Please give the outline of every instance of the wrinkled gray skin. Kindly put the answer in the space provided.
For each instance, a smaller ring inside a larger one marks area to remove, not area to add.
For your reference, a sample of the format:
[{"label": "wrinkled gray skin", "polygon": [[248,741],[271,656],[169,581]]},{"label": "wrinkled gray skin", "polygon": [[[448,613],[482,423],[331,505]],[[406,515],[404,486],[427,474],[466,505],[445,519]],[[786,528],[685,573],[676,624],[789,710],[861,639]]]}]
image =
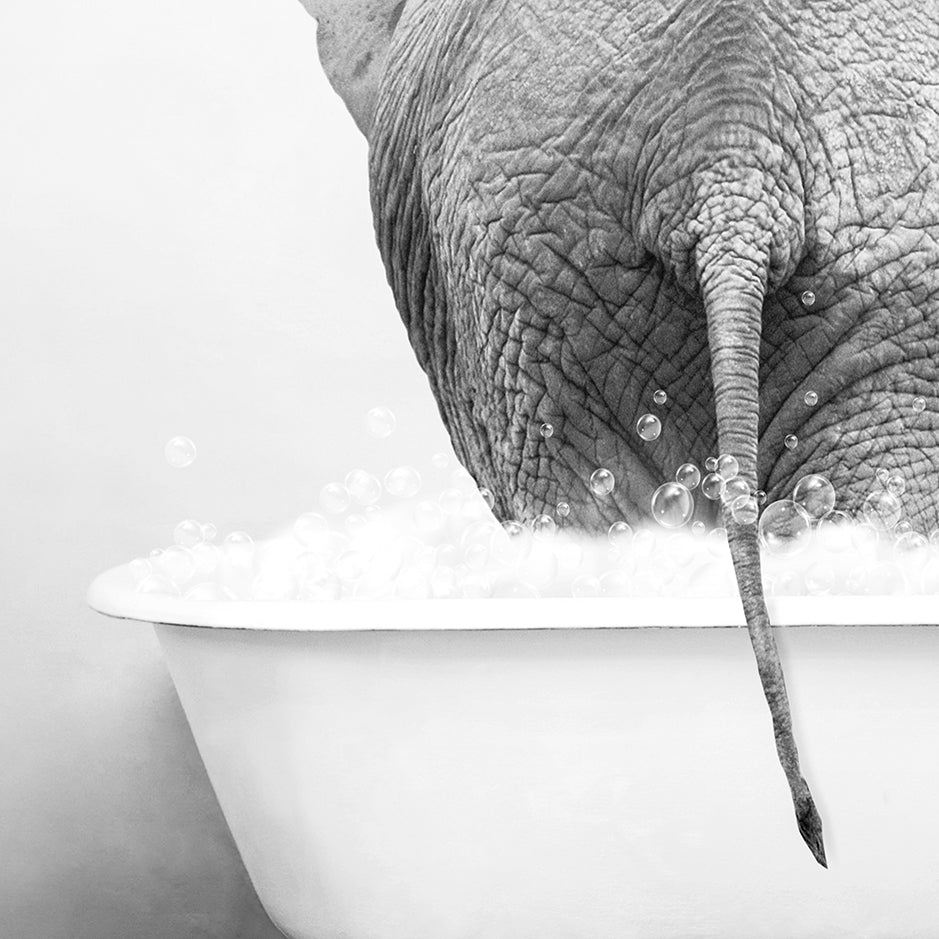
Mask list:
[{"label": "wrinkled gray skin", "polygon": [[[685,461],[733,453],[749,486],[783,499],[802,472],[825,473],[835,485],[841,509],[858,510],[877,466],[897,470],[906,477],[905,516],[923,531],[935,527],[939,477],[939,54],[939,3],[909,0],[304,0],[319,22],[319,49],[325,69],[369,141],[371,188],[378,241],[397,304],[461,461],[496,497],[496,516],[530,518],[568,500],[572,526],[600,532],[618,517],[641,523],[648,515],[651,492]],[[826,865],[820,819],[799,768],[783,678],[763,598],[755,527],[725,518],[739,587],[800,832],[818,862]],[[669,393],[661,438],[650,444],[638,438],[634,425],[660,387]],[[595,498],[585,480],[600,465],[613,469],[618,483],[610,497]],[[699,498],[695,517],[716,525],[718,505]],[[536,430],[544,420],[557,429],[547,441]],[[818,299],[809,309],[798,298],[809,288]],[[925,414],[910,407],[917,394],[928,401]],[[820,397],[813,409],[802,400],[809,389]],[[782,445],[788,433],[800,439],[793,452]]]}]

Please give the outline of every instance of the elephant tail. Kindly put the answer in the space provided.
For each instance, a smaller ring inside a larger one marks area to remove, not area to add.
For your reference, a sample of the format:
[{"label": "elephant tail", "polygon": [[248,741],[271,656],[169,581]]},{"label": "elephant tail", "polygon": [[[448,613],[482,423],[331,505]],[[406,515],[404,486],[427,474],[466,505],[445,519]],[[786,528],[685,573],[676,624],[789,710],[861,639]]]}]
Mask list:
[{"label": "elephant tail", "polygon": [[[736,456],[742,476],[755,494],[757,487],[760,337],[763,305],[772,250],[770,234],[755,227],[748,233],[733,225],[734,230],[715,233],[717,237],[698,241],[695,260],[706,313],[720,453]],[[783,673],[763,593],[757,526],[754,521],[737,521],[725,505],[725,525],[743,608],[764,694],[771,713],[778,756],[790,788],[800,834],[819,864],[827,868],[820,817],[801,771]]]}]

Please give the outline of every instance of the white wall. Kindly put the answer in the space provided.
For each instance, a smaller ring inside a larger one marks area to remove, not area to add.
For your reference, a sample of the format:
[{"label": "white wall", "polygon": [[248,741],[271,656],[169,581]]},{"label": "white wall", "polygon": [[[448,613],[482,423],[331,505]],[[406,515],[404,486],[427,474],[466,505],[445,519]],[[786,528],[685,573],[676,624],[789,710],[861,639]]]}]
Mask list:
[{"label": "white wall", "polygon": [[[0,935],[24,939],[95,939],[274,936],[245,878],[149,628],[104,619],[84,608],[84,588],[98,571],[171,541],[174,523],[191,516],[264,535],[313,505],[319,486],[356,464],[382,470],[405,459],[422,462],[446,442],[434,404],[394,309],[374,243],[368,206],[364,141],[322,77],[315,53],[315,27],[296,0],[166,0],[159,4],[7,0],[0,7],[0,317],[0,410],[4,438],[0,463],[2,624],[0,644]],[[384,443],[362,433],[361,415],[376,402],[396,411],[400,430]],[[193,467],[175,471],[162,458],[165,441],[177,432],[193,437],[200,451]]]}]

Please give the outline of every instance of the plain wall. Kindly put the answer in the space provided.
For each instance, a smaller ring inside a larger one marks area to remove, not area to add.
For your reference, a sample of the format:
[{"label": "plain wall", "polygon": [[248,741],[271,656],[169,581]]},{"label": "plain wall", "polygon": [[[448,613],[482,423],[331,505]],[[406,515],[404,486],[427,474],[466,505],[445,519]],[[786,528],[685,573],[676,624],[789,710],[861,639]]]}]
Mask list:
[{"label": "plain wall", "polygon": [[[221,815],[149,627],[105,619],[85,608],[85,588],[97,572],[172,541],[173,525],[187,516],[265,536],[314,506],[320,486],[358,464],[380,472],[401,461],[423,464],[447,442],[425,379],[412,357],[374,245],[367,193],[365,142],[323,77],[315,54],[315,25],[296,0],[167,0],[159,4],[6,0],[0,7],[0,316],[0,407],[2,414],[0,581],[0,935],[25,939],[146,939],[196,937],[263,939],[276,934],[257,902]],[[363,412],[381,402],[398,414],[399,430],[385,442],[363,433]],[[162,448],[175,433],[195,440],[199,459],[184,471],[167,466]]]}]

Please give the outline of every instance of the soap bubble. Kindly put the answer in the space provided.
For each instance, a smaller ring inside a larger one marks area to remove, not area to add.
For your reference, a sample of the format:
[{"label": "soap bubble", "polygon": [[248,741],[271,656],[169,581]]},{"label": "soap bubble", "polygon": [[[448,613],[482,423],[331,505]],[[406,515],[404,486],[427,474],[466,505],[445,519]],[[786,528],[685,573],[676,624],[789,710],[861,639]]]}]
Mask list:
[{"label": "soap bubble", "polygon": [[708,532],[706,538],[707,546],[711,554],[720,558],[727,558],[729,549],[726,530],[722,527],[718,527]]},{"label": "soap bubble", "polygon": [[850,517],[844,512],[837,510],[832,510],[820,519],[816,532],[818,544],[824,550],[830,552],[841,552],[849,549],[852,544],[851,531],[852,523]]},{"label": "soap bubble", "polygon": [[478,491],[484,502],[490,510],[494,508],[494,496],[491,490],[486,487],[480,487]]},{"label": "soap bubble", "polygon": [[620,547],[629,543],[633,535],[633,529],[625,520],[618,520],[610,525],[608,532],[608,540],[612,545]]},{"label": "soap bubble", "polygon": [[913,410],[918,413],[924,412],[926,408],[926,401],[924,397],[918,396],[913,398],[912,404]]},{"label": "soap bubble", "polygon": [[319,499],[320,506],[327,512],[331,514],[340,514],[346,511],[349,507],[351,499],[350,493],[344,485],[334,482],[324,485],[320,492]]},{"label": "soap bubble", "polygon": [[544,514],[540,514],[532,521],[532,530],[535,537],[543,539],[548,538],[554,535],[556,528],[556,522],[550,515]]},{"label": "soap bubble", "polygon": [[673,529],[683,526],[690,520],[694,510],[694,500],[689,490],[678,482],[668,482],[658,487],[653,494],[651,501],[651,508],[654,519],[665,528]]},{"label": "soap bubble", "polygon": [[711,500],[717,500],[721,498],[725,488],[725,482],[715,471],[705,476],[701,483],[701,490],[705,497]]},{"label": "soap bubble", "polygon": [[882,467],[877,469],[875,475],[877,480],[883,488],[886,488],[891,474],[887,468]]},{"label": "soap bubble", "polygon": [[708,457],[705,461],[705,470],[709,473],[713,473],[717,471],[718,467],[718,457]]},{"label": "soap bubble", "polygon": [[345,477],[345,486],[352,499],[358,504],[363,506],[375,504],[381,498],[382,484],[377,477],[363,469],[352,469]]},{"label": "soap bubble", "polygon": [[756,521],[759,514],[758,506],[755,497],[748,495],[740,495],[730,505],[732,517],[738,524],[752,524]]},{"label": "soap bubble", "polygon": [[738,476],[739,472],[739,465],[738,461],[733,455],[725,454],[718,457],[716,473],[726,482]]},{"label": "soap bubble", "polygon": [[342,595],[342,586],[338,578],[327,571],[321,571],[316,574],[303,580],[299,585],[298,598],[302,600],[323,601],[339,600]]},{"label": "soap bubble", "polygon": [[202,540],[206,542],[210,542],[214,541],[218,534],[217,526],[211,522],[206,522],[201,524],[202,534]]},{"label": "soap bubble", "polygon": [[244,567],[250,566],[253,562],[254,556],[254,543],[250,535],[242,531],[235,531],[226,536],[222,544],[223,556],[233,565]]},{"label": "soap bubble", "polygon": [[609,494],[613,491],[615,484],[615,479],[613,474],[610,470],[601,467],[593,472],[590,477],[589,483],[591,491],[598,496],[604,496]]},{"label": "soap bubble", "polygon": [[767,498],[767,494],[764,490],[758,489],[755,494],[758,505],[762,506],[766,504]]},{"label": "soap bubble", "polygon": [[165,458],[170,465],[176,468],[186,468],[196,460],[196,447],[192,440],[185,436],[176,436],[169,440],[165,447]]},{"label": "soap bubble", "polygon": [[815,406],[818,402],[818,394],[814,391],[807,391],[804,395],[804,403],[808,406]]},{"label": "soap bubble", "polygon": [[693,523],[691,529],[693,535],[700,537],[706,535],[706,526],[704,522],[699,520]]},{"label": "soap bubble", "polygon": [[893,492],[882,490],[876,490],[868,495],[862,507],[862,511],[866,520],[870,525],[879,530],[889,530],[895,527],[901,517],[902,509],[899,499]]},{"label": "soap bubble", "polygon": [[875,552],[880,540],[880,531],[877,527],[867,522],[859,524],[852,525],[850,537],[852,546],[856,553],[871,553]]},{"label": "soap bubble", "polygon": [[801,506],[790,500],[779,500],[765,507],[759,521],[759,539],[769,553],[781,557],[788,557],[799,553],[807,548],[810,542],[812,533],[809,516]]},{"label": "soap bubble", "polygon": [[394,432],[396,425],[396,417],[389,408],[382,406],[377,406],[368,411],[365,418],[366,428],[369,434],[375,438],[382,439],[389,437]]},{"label": "soap bubble", "polygon": [[906,484],[904,478],[898,474],[889,476],[886,487],[889,492],[896,496],[902,495],[906,489]]},{"label": "soap bubble", "polygon": [[222,556],[222,552],[217,546],[203,542],[200,542],[189,549],[192,553],[195,565],[194,576],[205,578],[214,573]]},{"label": "soap bubble", "polygon": [[501,565],[509,567],[520,562],[531,550],[533,536],[531,530],[515,519],[508,519],[501,523],[501,534],[497,529],[492,540],[492,555]]},{"label": "soap bubble", "polygon": [[595,576],[587,574],[583,574],[574,578],[571,585],[571,595],[576,598],[598,597],[601,592],[601,587],[599,579]]},{"label": "soap bubble", "polygon": [[464,561],[469,569],[474,570],[481,570],[485,567],[489,557],[489,552],[486,546],[481,544],[470,544],[465,550],[463,556]]},{"label": "soap bubble", "polygon": [[816,296],[814,292],[810,290],[801,292],[800,301],[804,307],[811,308],[816,303]]},{"label": "soap bubble", "polygon": [[617,570],[604,572],[599,578],[599,595],[605,597],[628,597],[632,595],[633,579],[628,572]]},{"label": "soap bubble", "polygon": [[431,535],[440,531],[446,523],[446,514],[444,509],[437,503],[427,500],[422,500],[415,505],[414,514],[415,525],[420,533],[427,535]]},{"label": "soap bubble", "polygon": [[855,567],[848,576],[846,585],[848,593],[852,595],[885,596],[906,593],[908,589],[905,576],[899,565],[893,562],[876,562],[869,565]]},{"label": "soap bubble", "polygon": [[654,402],[658,405],[664,405],[667,401],[667,393],[663,390],[659,389],[654,392],[653,397]]},{"label": "soap bubble", "polygon": [[554,428],[552,424],[548,422],[545,422],[540,425],[539,432],[541,436],[545,439],[552,437],[554,433]]},{"label": "soap bubble", "polygon": [[136,591],[141,594],[172,595],[177,596],[181,593],[179,587],[167,577],[161,574],[154,572],[140,581],[136,586]]},{"label": "soap bubble", "polygon": [[701,473],[697,466],[691,463],[685,463],[680,466],[675,475],[675,480],[690,490],[694,490],[699,484],[701,480]]},{"label": "soap bubble", "polygon": [[362,533],[369,527],[370,523],[369,519],[366,515],[358,513],[349,513],[344,520],[344,526],[347,533],[354,538]]},{"label": "soap bubble", "polygon": [[462,597],[469,599],[483,599],[491,596],[492,592],[492,586],[489,578],[485,572],[478,572],[469,574],[463,578],[461,586]]},{"label": "soap bubble", "polygon": [[817,520],[822,518],[832,511],[836,500],[835,490],[831,483],[826,477],[812,473],[800,479],[794,487],[792,498],[794,502],[802,507],[811,518]]},{"label": "soap bubble", "polygon": [[138,584],[152,574],[153,568],[151,562],[147,559],[143,558],[137,558],[128,563],[128,567],[135,584]]},{"label": "soap bubble", "polygon": [[317,513],[309,512],[298,516],[293,525],[293,534],[298,541],[307,547],[322,547],[330,532],[330,526],[325,517]]},{"label": "soap bubble", "polygon": [[738,498],[751,496],[751,490],[749,485],[743,477],[735,476],[725,481],[724,488],[720,496],[721,501],[728,506],[732,505]]},{"label": "soap bubble", "polygon": [[459,584],[456,572],[452,566],[440,565],[433,570],[430,580],[430,589],[432,597],[440,599],[451,598],[459,595]]},{"label": "soap bubble", "polygon": [[339,554],[334,563],[333,570],[340,581],[350,584],[360,578],[365,570],[367,562],[367,556],[357,548],[351,548]]},{"label": "soap bubble", "polygon": [[652,414],[648,413],[641,416],[637,422],[636,429],[639,436],[646,441],[651,441],[655,440],[660,436],[661,430],[661,422],[659,418]]},{"label": "soap bubble", "polygon": [[446,468],[449,464],[449,458],[447,454],[443,452],[435,452],[430,459],[433,467],[441,470]]},{"label": "soap bubble", "polygon": [[557,503],[556,508],[556,514],[560,517],[564,518],[570,515],[571,508],[568,502],[562,501]]},{"label": "soap bubble", "polygon": [[790,450],[794,450],[798,445],[798,438],[795,434],[790,434],[785,437],[784,442],[785,447]]},{"label": "soap bubble", "polygon": [[900,520],[893,530],[893,535],[897,537],[913,530],[913,527],[911,522],[907,520]]},{"label": "soap bubble", "polygon": [[389,471],[385,476],[384,483],[386,489],[391,495],[402,498],[409,498],[414,496],[421,490],[421,474],[412,466],[399,466]]},{"label": "soap bubble", "polygon": [[463,502],[463,497],[460,491],[454,488],[447,488],[442,491],[438,498],[438,503],[444,512],[450,515],[455,515],[460,513]]},{"label": "soap bubble", "polygon": [[930,558],[932,553],[930,548],[928,539],[920,533],[915,531],[909,531],[897,538],[893,546],[894,557],[907,575],[920,570]]},{"label": "soap bubble", "polygon": [[834,567],[828,561],[815,560],[805,568],[804,581],[806,593],[815,596],[821,596],[830,594],[835,586],[836,578]]},{"label": "soap bubble", "polygon": [[174,528],[174,543],[181,546],[190,548],[202,542],[203,538],[203,533],[202,526],[195,520],[189,519],[181,522]]},{"label": "soap bubble", "polygon": [[164,550],[154,565],[158,572],[178,585],[182,585],[192,577],[196,570],[195,559],[190,549],[179,545],[174,545]]},{"label": "soap bubble", "polygon": [[236,600],[237,596],[231,589],[217,582],[208,581],[197,584],[185,592],[185,599],[189,600],[206,601],[215,602],[225,600]]},{"label": "soap bubble", "polygon": [[284,569],[274,566],[269,566],[262,569],[253,580],[251,586],[251,595],[254,600],[265,601],[275,601],[295,598],[297,591],[297,585],[291,573]]}]

